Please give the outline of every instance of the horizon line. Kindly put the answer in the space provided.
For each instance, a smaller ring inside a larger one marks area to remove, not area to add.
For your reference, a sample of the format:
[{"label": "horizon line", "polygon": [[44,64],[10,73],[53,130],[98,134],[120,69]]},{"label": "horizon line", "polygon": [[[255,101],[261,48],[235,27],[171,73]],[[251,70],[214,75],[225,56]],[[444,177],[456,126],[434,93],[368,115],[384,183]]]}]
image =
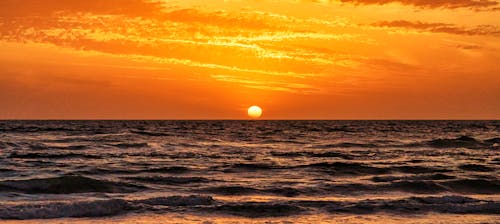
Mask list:
[{"label": "horizon line", "polygon": [[479,119],[0,119],[0,121],[500,121],[500,119],[486,119],[483,118]]}]

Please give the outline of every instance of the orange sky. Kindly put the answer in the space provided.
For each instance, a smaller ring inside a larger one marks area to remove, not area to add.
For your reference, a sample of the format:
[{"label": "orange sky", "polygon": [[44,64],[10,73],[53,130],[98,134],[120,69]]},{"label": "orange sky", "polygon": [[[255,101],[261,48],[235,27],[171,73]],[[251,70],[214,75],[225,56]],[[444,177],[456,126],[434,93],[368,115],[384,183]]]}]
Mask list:
[{"label": "orange sky", "polygon": [[246,110],[250,105],[260,105],[264,110],[264,119],[500,119],[500,1],[490,0],[193,0],[1,0],[0,5],[0,119],[247,119]]}]

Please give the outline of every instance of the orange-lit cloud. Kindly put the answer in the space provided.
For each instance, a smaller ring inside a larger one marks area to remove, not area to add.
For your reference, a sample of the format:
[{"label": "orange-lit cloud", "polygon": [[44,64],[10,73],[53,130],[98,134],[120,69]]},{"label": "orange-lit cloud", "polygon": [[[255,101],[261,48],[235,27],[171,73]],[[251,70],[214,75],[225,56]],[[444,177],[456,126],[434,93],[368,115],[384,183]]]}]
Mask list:
[{"label": "orange-lit cloud", "polygon": [[457,8],[461,8],[484,9],[490,9],[499,6],[499,2],[494,0],[339,0],[342,2],[346,2],[360,4],[380,4],[378,5],[393,3],[398,3],[406,5],[411,5],[419,7],[430,8],[448,8],[452,9]]},{"label": "orange-lit cloud", "polygon": [[158,15],[162,9],[160,2],[156,2],[137,0],[101,0],[87,1],[77,0],[73,1],[57,0],[46,0],[42,1],[32,0],[4,0],[0,2],[0,16],[9,18],[30,17],[51,16],[55,16],[60,13],[86,13],[110,15],[144,16],[148,17]]},{"label": "orange-lit cloud", "polygon": [[244,118],[246,104],[258,104],[265,108],[268,118],[349,118],[498,118],[500,106],[496,99],[500,91],[499,40],[498,2],[490,0],[438,1],[346,1],[237,1],[209,0],[205,1],[137,0],[80,0],[68,1],[58,0],[36,1],[6,0],[0,2],[0,118],[172,118],[181,119],[204,118]]},{"label": "orange-lit cloud", "polygon": [[482,25],[471,28],[466,28],[451,24],[441,23],[427,23],[418,21],[414,22],[402,20],[396,21],[386,21],[378,22],[371,25],[376,26],[394,28],[400,28],[413,29],[421,31],[430,32],[445,33],[461,35],[489,35],[496,36],[500,35],[500,28],[490,25]]}]

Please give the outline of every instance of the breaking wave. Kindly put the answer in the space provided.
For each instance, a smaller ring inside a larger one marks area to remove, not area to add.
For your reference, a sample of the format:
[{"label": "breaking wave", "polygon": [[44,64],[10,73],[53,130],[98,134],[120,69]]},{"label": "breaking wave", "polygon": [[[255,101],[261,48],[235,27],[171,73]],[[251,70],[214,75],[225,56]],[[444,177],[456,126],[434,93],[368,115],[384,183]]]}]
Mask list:
[{"label": "breaking wave", "polygon": [[131,209],[129,203],[124,200],[118,199],[111,199],[109,200],[83,201],[75,202],[57,202],[37,204],[26,204],[9,206],[5,205],[0,206],[0,219],[44,219],[68,217],[97,217],[117,215],[125,212]]},{"label": "breaking wave", "polygon": [[384,212],[398,214],[420,214],[432,212],[437,213],[466,214],[498,214],[500,210],[500,203],[494,201],[482,200],[455,195],[436,197],[414,197],[393,200],[385,199],[353,201],[328,201],[294,200],[275,202],[224,202],[215,200],[210,196],[196,195],[178,196],[157,197],[139,200],[105,199],[90,201],[59,202],[0,205],[0,219],[43,219],[69,217],[94,217],[118,215],[131,211],[142,211],[169,212],[178,210],[195,212],[200,211],[253,218],[266,217],[293,216],[306,212],[311,213],[324,211],[332,213],[365,214]]}]

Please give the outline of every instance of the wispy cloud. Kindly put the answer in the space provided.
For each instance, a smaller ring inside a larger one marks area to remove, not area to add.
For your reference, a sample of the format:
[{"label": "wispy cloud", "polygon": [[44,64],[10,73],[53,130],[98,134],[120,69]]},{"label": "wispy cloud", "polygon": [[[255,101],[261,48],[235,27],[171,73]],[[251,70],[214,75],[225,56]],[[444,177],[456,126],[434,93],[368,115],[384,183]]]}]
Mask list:
[{"label": "wispy cloud", "polygon": [[444,33],[460,35],[483,35],[500,36],[500,28],[496,26],[490,25],[483,25],[470,28],[464,27],[459,26],[454,24],[440,23],[431,23],[416,21],[396,20],[398,21],[383,21],[374,23],[371,25],[379,27],[396,28],[411,29],[425,32]]},{"label": "wispy cloud", "polygon": [[31,17],[50,16],[65,13],[85,13],[100,14],[117,15],[140,16],[145,16],[150,17],[160,14],[163,8],[159,2],[139,0],[90,0],[86,1],[82,0],[74,0],[70,1],[64,0],[46,0],[42,1],[34,0],[2,0],[0,3],[0,17],[12,17],[16,18],[21,17]]},{"label": "wispy cloud", "polygon": [[[342,55],[327,54],[304,48],[296,48],[284,47],[298,41],[337,42],[366,42],[367,38],[355,34],[335,31],[334,27],[345,27],[347,21],[308,19],[258,11],[245,11],[234,12],[201,10],[193,8],[175,9],[162,8],[158,3],[129,0],[123,2],[115,9],[116,2],[101,2],[75,1],[74,5],[63,1],[51,0],[42,5],[34,3],[8,17],[0,17],[0,39],[6,41],[23,42],[50,43],[62,47],[94,51],[125,56],[135,60],[139,59],[144,60],[149,59],[155,62],[178,64],[199,68],[221,69],[253,74],[257,73],[272,76],[283,76],[302,77],[321,76],[326,68],[338,66],[343,67],[349,66],[357,59]],[[16,5],[19,1],[10,0],[2,3],[4,7],[17,11]],[[133,10],[138,7],[138,12]]]},{"label": "wispy cloud", "polygon": [[397,3],[405,5],[409,5],[424,8],[444,8],[449,9],[464,8],[468,8],[480,10],[496,10],[499,5],[499,2],[495,0],[339,0],[342,2],[358,4],[373,4],[382,5],[392,3]]},{"label": "wispy cloud", "polygon": [[218,81],[222,81],[224,82],[241,84],[244,86],[251,88],[267,90],[276,91],[281,91],[286,92],[307,94],[317,92],[320,90],[315,87],[304,83],[283,82],[264,80],[258,80],[235,76],[225,75],[211,75],[211,77]]}]

